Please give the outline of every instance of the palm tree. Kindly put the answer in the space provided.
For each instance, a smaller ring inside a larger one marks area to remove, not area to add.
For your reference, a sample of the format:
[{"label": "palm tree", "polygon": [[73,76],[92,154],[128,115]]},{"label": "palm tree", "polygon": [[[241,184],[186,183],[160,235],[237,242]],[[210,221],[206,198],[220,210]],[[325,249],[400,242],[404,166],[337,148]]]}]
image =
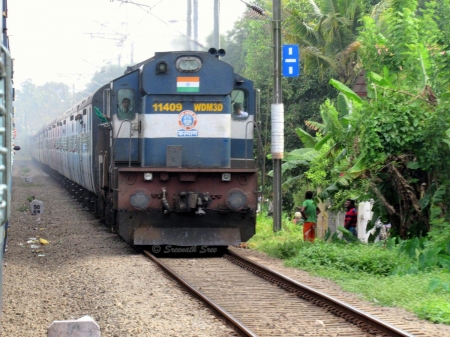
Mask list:
[{"label": "palm tree", "polygon": [[287,27],[286,39],[292,43],[300,44],[304,72],[308,74],[315,73],[325,74],[328,70],[341,82],[347,85],[352,83],[361,70],[361,62],[357,52],[361,44],[356,40],[359,21],[364,12],[365,5],[362,0],[309,0],[309,5],[301,1],[301,6],[291,3],[288,7],[289,16],[286,20]]}]

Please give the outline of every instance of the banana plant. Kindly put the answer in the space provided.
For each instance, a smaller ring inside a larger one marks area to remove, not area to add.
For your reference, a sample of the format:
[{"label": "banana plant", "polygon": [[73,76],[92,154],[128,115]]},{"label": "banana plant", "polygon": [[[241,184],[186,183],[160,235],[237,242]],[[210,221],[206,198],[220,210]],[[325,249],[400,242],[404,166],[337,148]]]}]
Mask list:
[{"label": "banana plant", "polygon": [[[345,142],[347,133],[350,126],[349,122],[351,113],[362,104],[361,98],[349,88],[341,82],[331,79],[330,83],[342,92],[338,96],[337,108],[328,100],[322,105],[320,111],[323,123],[311,121],[306,122],[308,128],[319,132],[323,137],[313,136],[301,128],[296,129],[297,135],[303,144],[304,148],[294,150],[288,153],[285,157],[282,166],[282,172],[295,168],[299,166],[309,167],[311,161],[317,157],[325,144],[329,144],[330,148],[325,155],[334,157],[337,162],[344,159],[347,153]],[[284,182],[283,186],[288,187],[303,177],[303,175],[299,175],[291,178]],[[269,172],[270,177],[273,172]]]}]

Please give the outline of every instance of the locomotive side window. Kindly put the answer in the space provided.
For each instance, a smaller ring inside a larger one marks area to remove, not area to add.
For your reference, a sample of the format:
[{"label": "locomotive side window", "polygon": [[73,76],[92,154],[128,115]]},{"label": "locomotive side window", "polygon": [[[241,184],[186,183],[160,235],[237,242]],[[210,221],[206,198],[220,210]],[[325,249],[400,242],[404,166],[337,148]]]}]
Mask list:
[{"label": "locomotive side window", "polygon": [[120,89],[118,92],[118,103],[117,101],[118,107],[118,111],[117,115],[119,120],[131,120],[135,119],[135,95],[133,90],[129,89]]},{"label": "locomotive side window", "polygon": [[231,100],[232,112],[231,114],[233,119],[240,120],[246,120],[248,117],[248,94],[246,91],[242,90],[233,90],[231,96]]}]

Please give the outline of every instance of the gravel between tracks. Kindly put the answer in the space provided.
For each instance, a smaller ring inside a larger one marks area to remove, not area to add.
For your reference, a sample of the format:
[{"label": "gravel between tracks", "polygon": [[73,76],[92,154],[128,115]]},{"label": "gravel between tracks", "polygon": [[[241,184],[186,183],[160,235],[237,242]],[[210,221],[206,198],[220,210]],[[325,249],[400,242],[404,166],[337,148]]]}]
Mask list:
[{"label": "gravel between tracks", "polygon": [[[47,327],[55,320],[77,319],[85,315],[91,315],[100,326],[102,337],[190,336],[233,336],[233,332],[198,301],[194,299],[158,268],[132,249],[91,215],[83,210],[76,202],[43,172],[28,161],[16,161],[14,169],[12,208],[8,244],[3,272],[3,311],[1,337],[47,336]],[[450,326],[429,323],[402,309],[394,308],[381,308],[360,299],[357,295],[344,292],[333,282],[311,276],[305,272],[283,266],[283,262],[256,251],[238,249],[239,253],[246,255],[299,281],[313,286],[319,284],[323,292],[339,294],[346,297],[352,304],[361,307],[371,306],[389,316],[399,318],[428,332],[429,336],[450,336]],[[39,219],[24,209],[29,205],[27,198],[32,195],[44,202],[45,212]],[[32,250],[29,239],[40,237],[48,240],[50,244]],[[24,183],[24,176],[33,177],[33,183]]]},{"label": "gravel between tracks", "polygon": [[[233,336],[232,331],[199,302],[188,294],[145,257],[137,253],[90,214],[82,210],[78,204],[49,177],[29,161],[15,161],[13,178],[13,199],[8,243],[3,274],[3,300],[2,337],[47,336],[47,329],[52,321],[76,319],[89,314],[100,326],[102,337],[161,336]],[[30,204],[27,198],[32,195],[44,202],[45,212],[39,219],[23,209]],[[30,238],[40,237],[49,241],[49,245],[41,245],[36,249],[31,248]],[[32,183],[23,182],[25,176],[34,178]]]}]

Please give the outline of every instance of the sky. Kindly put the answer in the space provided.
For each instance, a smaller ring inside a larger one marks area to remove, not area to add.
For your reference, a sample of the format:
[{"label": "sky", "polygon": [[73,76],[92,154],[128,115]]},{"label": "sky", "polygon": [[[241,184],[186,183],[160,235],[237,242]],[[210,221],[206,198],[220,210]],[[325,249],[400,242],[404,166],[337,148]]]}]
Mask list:
[{"label": "sky", "polygon": [[[75,91],[81,91],[91,79],[94,73],[109,63],[127,65],[133,60],[135,64],[153,56],[155,52],[176,50],[170,42],[186,33],[187,0],[8,0],[8,33],[10,37],[11,54],[14,61],[14,81],[17,88],[28,78],[36,85],[41,85],[47,82],[63,82]],[[247,7],[239,0],[220,0],[220,34],[224,34],[233,28],[233,23],[245,13]],[[206,37],[213,33],[213,0],[199,0],[199,42],[206,46]]]}]

